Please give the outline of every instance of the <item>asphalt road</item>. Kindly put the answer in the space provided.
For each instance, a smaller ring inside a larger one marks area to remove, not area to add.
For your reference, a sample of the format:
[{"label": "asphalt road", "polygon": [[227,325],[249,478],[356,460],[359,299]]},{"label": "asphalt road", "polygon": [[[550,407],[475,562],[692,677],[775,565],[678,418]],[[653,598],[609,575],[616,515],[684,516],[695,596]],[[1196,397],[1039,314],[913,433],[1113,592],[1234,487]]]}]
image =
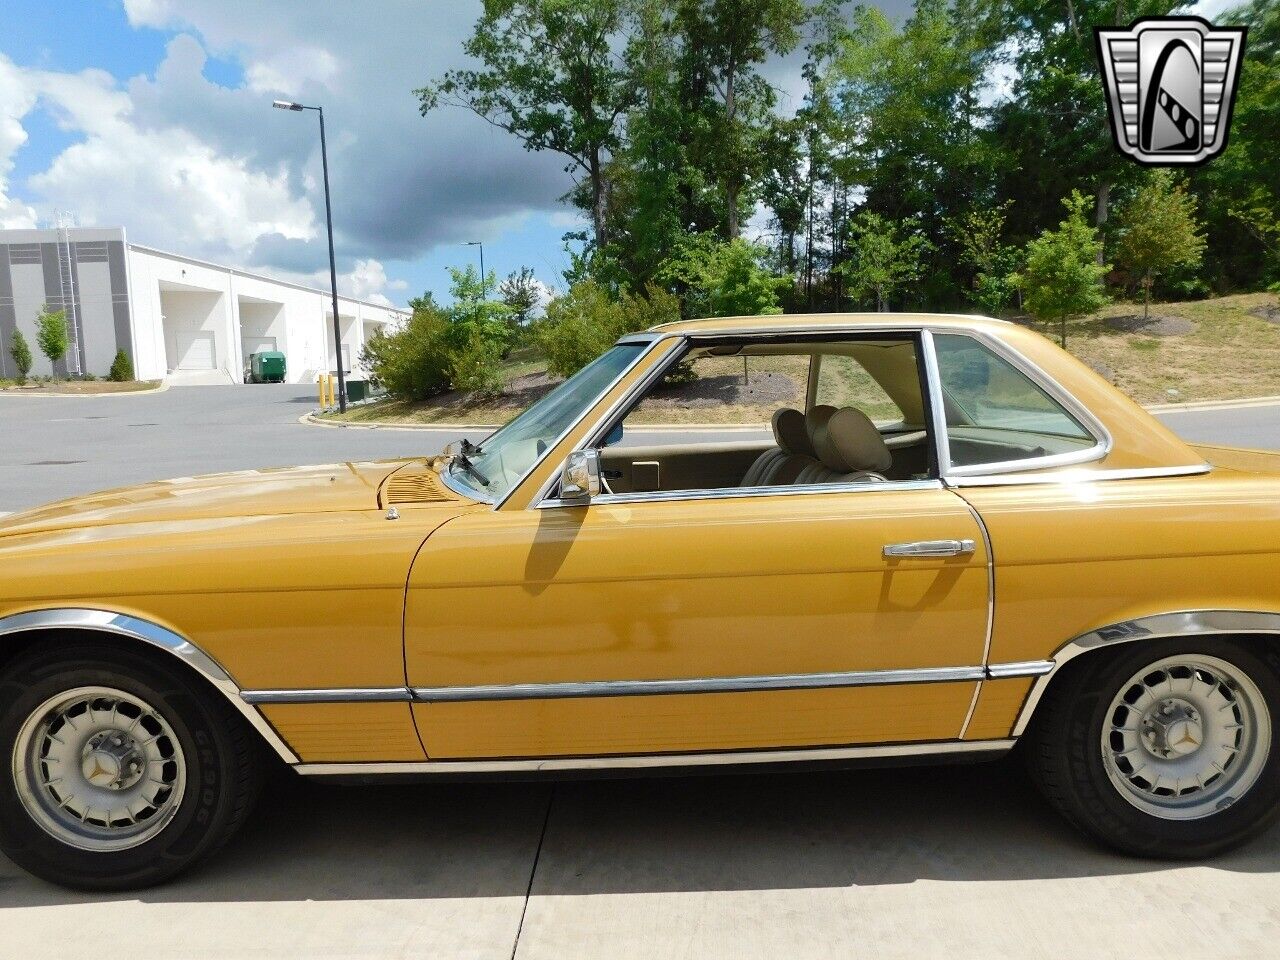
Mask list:
[{"label": "asphalt road", "polygon": [[[282,774],[268,789],[249,828],[205,869],[157,890],[104,896],[70,893],[33,880],[0,857],[0,956],[26,960],[174,958],[554,958],[935,958],[958,960],[1117,958],[1140,960],[1204,953],[1220,960],[1277,956],[1280,939],[1280,829],[1242,850],[1204,864],[1160,863],[1117,856],[1082,839],[1047,809],[1012,761],[969,767],[547,783],[337,787]],[[325,429],[296,424],[311,395],[296,388],[181,388],[148,397],[97,399],[0,398],[0,511],[120,483],[210,471],[430,452],[455,435],[452,431],[406,432]],[[1191,439],[1280,448],[1280,407],[1168,415],[1167,421]]]},{"label": "asphalt road", "polygon": [[[311,387],[259,385],[255,386],[178,387],[157,394],[72,398],[0,395],[0,511],[15,511],[66,497],[144,481],[230,470],[430,454],[462,435],[457,429],[423,430],[380,430],[327,428],[298,424],[298,418],[316,406]],[[1280,448],[1280,405],[1201,412],[1179,411],[1161,416],[1188,439],[1257,447]],[[661,433],[632,434],[631,442],[663,442]]]}]

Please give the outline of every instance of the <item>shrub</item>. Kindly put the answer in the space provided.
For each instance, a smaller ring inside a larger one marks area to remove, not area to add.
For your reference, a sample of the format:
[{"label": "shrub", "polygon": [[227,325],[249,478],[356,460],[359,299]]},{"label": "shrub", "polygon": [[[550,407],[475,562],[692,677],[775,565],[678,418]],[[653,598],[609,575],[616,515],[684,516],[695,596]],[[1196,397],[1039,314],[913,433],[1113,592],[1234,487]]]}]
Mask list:
[{"label": "shrub", "polygon": [[573,284],[568,291],[548,304],[545,318],[539,323],[535,334],[537,342],[547,359],[549,373],[563,377],[569,376],[598,356],[617,339],[624,324],[623,310],[611,299],[605,289],[593,280],[587,279]]},{"label": "shrub", "polygon": [[476,331],[471,331],[461,343],[451,345],[447,361],[448,376],[453,389],[466,392],[496,393],[501,390],[503,383],[501,364],[504,339],[487,337]]},{"label": "shrub", "polygon": [[449,389],[449,322],[433,303],[424,299],[414,303],[411,318],[402,330],[391,333],[378,333],[367,341],[361,355],[361,363],[390,394],[402,399],[422,400]]},{"label": "shrub", "polygon": [[128,382],[134,380],[134,370],[131,360],[123,349],[118,349],[109,371],[108,379],[113,382]]},{"label": "shrub", "polygon": [[10,354],[16,366],[19,382],[25,382],[33,363],[33,358],[31,350],[24,336],[20,330],[16,330],[10,346]]}]

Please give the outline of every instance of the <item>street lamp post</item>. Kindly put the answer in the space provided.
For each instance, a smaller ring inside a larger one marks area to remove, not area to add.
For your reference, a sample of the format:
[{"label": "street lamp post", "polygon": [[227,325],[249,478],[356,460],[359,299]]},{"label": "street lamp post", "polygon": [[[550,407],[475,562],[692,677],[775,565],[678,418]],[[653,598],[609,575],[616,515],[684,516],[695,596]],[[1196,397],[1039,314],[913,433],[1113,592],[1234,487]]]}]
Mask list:
[{"label": "street lamp post", "polygon": [[345,412],[347,407],[347,398],[341,350],[341,334],[336,277],[336,268],[326,141],[323,109],[319,106],[309,106],[290,101],[277,100],[272,103],[275,108],[293,111],[313,110],[318,112],[322,155],[322,167],[324,183],[333,319],[333,329],[335,340],[335,365],[337,369],[338,383],[337,393],[340,412]]},{"label": "street lamp post", "polygon": [[480,266],[481,277],[482,299],[487,299],[487,276],[485,272],[484,259],[484,249],[482,241],[471,241],[464,244],[468,246],[475,246],[479,247]]}]

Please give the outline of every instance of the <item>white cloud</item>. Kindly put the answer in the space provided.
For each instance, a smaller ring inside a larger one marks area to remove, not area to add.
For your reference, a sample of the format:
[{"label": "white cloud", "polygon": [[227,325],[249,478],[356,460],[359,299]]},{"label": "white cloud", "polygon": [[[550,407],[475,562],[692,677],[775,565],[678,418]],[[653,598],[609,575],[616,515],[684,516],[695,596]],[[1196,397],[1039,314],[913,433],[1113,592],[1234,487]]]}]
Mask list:
[{"label": "white cloud", "polygon": [[262,93],[286,92],[304,85],[318,84],[329,88],[338,77],[339,67],[337,59],[325,49],[310,47],[296,47],[273,54],[249,64],[246,70],[246,79],[250,89]]},{"label": "white cloud", "polygon": [[[402,280],[389,278],[384,265],[376,259],[357,260],[352,270],[337,273],[338,290],[340,295],[388,306],[399,306],[403,301],[403,297],[398,304],[387,293],[402,293],[408,289],[408,283]],[[327,269],[305,272],[275,269],[269,269],[260,271],[282,280],[322,290],[330,289],[330,277]]]},{"label": "white cloud", "polygon": [[28,136],[21,121],[35,105],[36,95],[19,70],[7,60],[0,56],[0,229],[29,228],[36,225],[36,213],[30,206],[9,196],[9,178],[14,167],[13,155],[26,143]]}]

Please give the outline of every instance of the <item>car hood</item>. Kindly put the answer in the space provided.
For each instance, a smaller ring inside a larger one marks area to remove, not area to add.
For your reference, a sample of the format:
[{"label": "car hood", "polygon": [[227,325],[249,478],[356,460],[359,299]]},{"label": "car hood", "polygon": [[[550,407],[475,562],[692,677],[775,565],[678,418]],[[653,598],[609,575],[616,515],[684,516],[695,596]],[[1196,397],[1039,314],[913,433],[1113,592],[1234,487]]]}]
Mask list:
[{"label": "car hood", "polygon": [[141,523],[176,522],[237,517],[274,516],[378,509],[382,504],[378,493],[389,477],[401,470],[413,475],[430,473],[431,461],[395,460],[253,470],[174,479],[116,489],[58,502],[0,520],[0,537],[64,529]]}]

